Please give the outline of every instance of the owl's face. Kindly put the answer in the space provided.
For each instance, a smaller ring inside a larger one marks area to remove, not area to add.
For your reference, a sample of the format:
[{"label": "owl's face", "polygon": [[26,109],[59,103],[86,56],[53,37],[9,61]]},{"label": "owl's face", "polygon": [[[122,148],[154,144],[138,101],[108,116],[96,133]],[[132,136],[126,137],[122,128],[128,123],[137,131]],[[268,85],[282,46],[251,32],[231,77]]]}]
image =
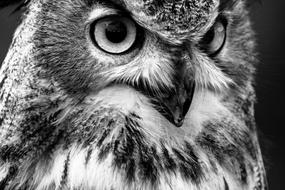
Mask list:
[{"label": "owl's face", "polygon": [[21,25],[16,32],[13,44],[1,69],[0,84],[1,94],[0,123],[0,179],[3,174],[7,188],[64,189],[164,189],[241,189],[264,188],[263,166],[255,129],[253,110],[255,96],[252,86],[255,62],[254,41],[245,0],[181,0],[177,1],[131,0],[110,1],[98,0],[31,0]]}]

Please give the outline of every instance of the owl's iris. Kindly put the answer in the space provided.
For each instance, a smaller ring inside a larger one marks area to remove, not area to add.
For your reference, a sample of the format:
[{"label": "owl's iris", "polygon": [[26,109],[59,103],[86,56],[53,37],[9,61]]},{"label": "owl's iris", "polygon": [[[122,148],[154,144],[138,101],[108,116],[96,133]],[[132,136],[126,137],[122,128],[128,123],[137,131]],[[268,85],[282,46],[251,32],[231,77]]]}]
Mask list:
[{"label": "owl's iris", "polygon": [[130,19],[126,17],[114,16],[110,16],[101,19],[92,24],[90,33],[91,37],[97,46],[104,51],[108,53],[116,54],[120,54],[125,52],[127,51],[132,47],[136,40],[137,34],[137,28],[134,22]]}]

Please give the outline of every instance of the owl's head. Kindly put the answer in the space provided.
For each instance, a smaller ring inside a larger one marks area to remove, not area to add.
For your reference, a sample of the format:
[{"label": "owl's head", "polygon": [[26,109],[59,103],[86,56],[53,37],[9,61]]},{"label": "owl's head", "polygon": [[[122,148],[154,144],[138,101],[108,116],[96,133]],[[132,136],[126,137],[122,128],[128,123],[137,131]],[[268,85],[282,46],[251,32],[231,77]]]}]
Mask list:
[{"label": "owl's head", "polygon": [[[115,185],[132,189],[156,188],[163,189],[191,187],[226,187],[230,184],[255,187],[254,177],[249,177],[254,171],[255,163],[262,162],[256,137],[253,110],[255,95],[252,85],[256,59],[254,34],[251,27],[248,9],[249,2],[245,0],[181,0],[177,1],[163,0],[159,1],[151,0],[31,0],[24,1],[25,11],[22,23],[17,30],[11,48],[0,70],[0,104],[4,106],[0,110],[0,158],[5,164],[6,174],[11,173],[9,168],[13,167],[15,171],[11,176],[9,188],[21,187],[50,188],[55,187],[113,189]],[[108,176],[112,179],[110,183],[106,183]]]},{"label": "owl's head", "polygon": [[21,37],[22,46],[16,44],[13,49],[29,51],[29,46],[33,51],[26,54],[21,53],[21,59],[31,59],[31,65],[43,68],[42,76],[53,80],[65,91],[72,96],[81,97],[96,93],[107,87],[122,85],[135,89],[149,98],[158,111],[176,126],[181,126],[193,100],[195,92],[203,91],[226,96],[245,90],[248,92],[254,70],[255,56],[254,47],[255,43],[248,16],[247,2],[241,0],[221,1],[217,0],[205,1],[105,1],[76,1],[24,1],[28,9],[23,22],[16,35]]}]

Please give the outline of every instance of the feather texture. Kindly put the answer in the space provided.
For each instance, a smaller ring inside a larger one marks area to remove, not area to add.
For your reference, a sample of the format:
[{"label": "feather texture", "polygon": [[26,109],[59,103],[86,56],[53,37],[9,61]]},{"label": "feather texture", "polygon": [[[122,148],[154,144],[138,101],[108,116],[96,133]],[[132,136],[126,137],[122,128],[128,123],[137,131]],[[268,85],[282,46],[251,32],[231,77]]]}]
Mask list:
[{"label": "feather texture", "polygon": [[[100,189],[113,190],[169,190],[174,189],[208,190],[212,189],[251,190],[255,189],[262,190],[267,189],[266,178],[255,125],[254,114],[255,93],[253,87],[255,68],[257,64],[254,34],[252,30],[245,1],[195,0],[166,1],[140,0],[132,1],[46,0],[44,1],[22,1],[24,5],[29,4],[26,15],[16,32],[10,49],[0,70],[0,189],[9,190],[71,190],[75,189],[82,190]],[[134,28],[136,38],[128,51],[114,54],[103,51],[92,35],[98,35],[108,31],[115,34],[116,30],[108,28],[114,22],[134,24],[124,26]],[[225,35],[211,35],[209,40],[224,36],[224,42],[213,57],[201,48],[201,39],[212,31],[221,16],[228,22],[223,27]],[[90,28],[109,19],[115,19],[103,26],[109,29],[94,30]],[[0,2],[0,7],[11,5],[21,1]]]}]

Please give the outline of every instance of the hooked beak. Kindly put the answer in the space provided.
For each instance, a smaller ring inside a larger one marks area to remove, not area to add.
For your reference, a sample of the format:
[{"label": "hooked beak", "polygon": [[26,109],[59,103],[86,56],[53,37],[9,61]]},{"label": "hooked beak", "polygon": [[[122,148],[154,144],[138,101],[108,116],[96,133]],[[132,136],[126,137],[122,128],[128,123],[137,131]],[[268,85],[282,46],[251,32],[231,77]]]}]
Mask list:
[{"label": "hooked beak", "polygon": [[152,102],[156,109],[158,111],[170,122],[177,127],[181,127],[183,125],[185,117],[190,107],[193,98],[195,87],[195,82],[193,81],[185,81],[181,84],[177,85],[176,90],[168,95],[167,97],[153,97]]}]

